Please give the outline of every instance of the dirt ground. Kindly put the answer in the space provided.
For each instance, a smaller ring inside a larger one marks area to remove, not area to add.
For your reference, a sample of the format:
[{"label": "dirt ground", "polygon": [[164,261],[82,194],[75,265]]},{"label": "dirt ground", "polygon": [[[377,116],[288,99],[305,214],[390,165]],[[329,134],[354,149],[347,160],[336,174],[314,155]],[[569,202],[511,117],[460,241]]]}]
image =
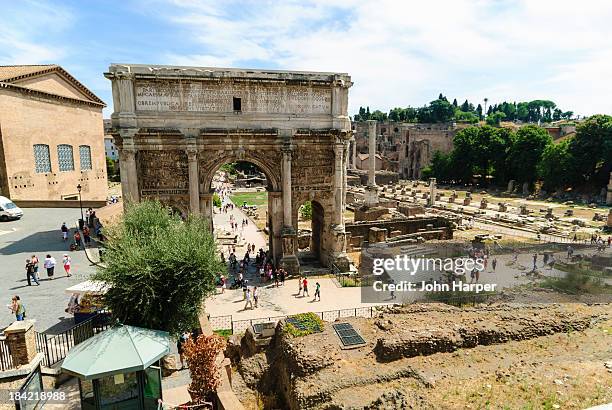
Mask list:
[{"label": "dirt ground", "polygon": [[[367,341],[365,346],[350,350],[342,349],[330,325],[321,333],[290,340],[291,349],[299,356],[294,364],[290,358],[286,364],[289,369],[296,365],[306,374],[292,376],[291,388],[303,409],[582,409],[612,401],[612,305],[568,304],[526,306],[506,305],[486,312],[476,309],[458,310],[444,305],[423,310],[416,306],[413,313],[385,314],[379,322],[394,321],[390,330],[379,329],[374,319],[352,318],[341,320],[350,322]],[[494,344],[482,340],[476,347],[465,347],[446,352],[448,347],[436,344],[444,340],[455,344],[457,339],[445,339],[445,335],[453,334],[455,328],[467,329],[471,326],[491,329],[490,336],[499,329],[507,329],[512,340]],[[377,359],[376,340],[382,338],[402,342],[410,340],[443,352],[429,354],[422,352],[412,356],[389,361]],[[246,387],[245,381],[238,375],[236,389],[248,408],[279,408],[274,406],[264,406],[261,395]],[[540,328],[540,320],[543,326],[553,326],[539,337],[531,330]],[[551,330],[561,322],[565,323],[563,331]],[[547,299],[539,294],[531,297],[541,302]],[[259,359],[254,356],[252,363],[242,368],[251,368]],[[526,325],[524,334],[519,330]]]}]

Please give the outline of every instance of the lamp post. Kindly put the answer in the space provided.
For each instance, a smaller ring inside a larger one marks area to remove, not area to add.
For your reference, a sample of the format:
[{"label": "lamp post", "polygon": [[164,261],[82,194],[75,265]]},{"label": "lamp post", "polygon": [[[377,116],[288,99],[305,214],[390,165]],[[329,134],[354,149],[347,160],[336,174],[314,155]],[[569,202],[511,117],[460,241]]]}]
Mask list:
[{"label": "lamp post", "polygon": [[82,188],[80,184],[78,184],[77,187],[77,189],[79,197],[80,210],[81,216],[81,220],[83,223],[84,225],[83,212],[82,207],[81,192]]}]

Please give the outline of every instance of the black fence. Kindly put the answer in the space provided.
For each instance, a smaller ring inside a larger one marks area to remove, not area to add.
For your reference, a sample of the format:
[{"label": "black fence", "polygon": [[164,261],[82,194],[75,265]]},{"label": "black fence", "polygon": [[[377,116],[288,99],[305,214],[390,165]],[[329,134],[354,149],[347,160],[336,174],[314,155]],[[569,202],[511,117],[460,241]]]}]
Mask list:
[{"label": "black fence", "polygon": [[343,272],[334,264],[332,264],[331,269],[337,283],[341,287],[367,287],[371,286],[374,281],[374,277],[371,275],[361,275],[356,272]]},{"label": "black fence", "polygon": [[[230,330],[232,334],[244,333],[248,327],[259,323],[272,322],[277,322],[291,315],[287,315],[261,318],[242,320],[234,320],[232,315],[210,317],[209,321],[213,330]],[[395,306],[395,304],[387,304],[383,305],[378,305],[332,310],[319,312],[315,312],[323,321],[332,322],[338,319],[349,317],[358,317],[371,318],[375,316],[379,308],[390,306]]]},{"label": "black fence", "polygon": [[104,314],[99,314],[72,327],[61,333],[53,335],[44,333],[36,333],[36,345],[37,351],[44,354],[44,358],[42,364],[48,368],[65,358],[71,348],[88,339],[98,333],[110,327],[110,323],[108,315]]},{"label": "black fence", "polygon": [[0,340],[0,371],[5,371],[14,368],[12,357],[9,351],[8,345],[6,340]]}]

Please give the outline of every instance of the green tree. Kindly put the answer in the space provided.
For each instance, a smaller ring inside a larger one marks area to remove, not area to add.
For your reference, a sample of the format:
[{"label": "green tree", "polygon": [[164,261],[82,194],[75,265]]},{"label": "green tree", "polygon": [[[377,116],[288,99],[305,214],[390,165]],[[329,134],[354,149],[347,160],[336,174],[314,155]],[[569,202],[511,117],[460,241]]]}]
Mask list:
[{"label": "green tree", "polygon": [[573,138],[569,138],[558,143],[547,145],[542,154],[542,158],[538,166],[538,172],[544,183],[543,187],[548,190],[552,190],[569,185],[572,181],[575,171],[575,161],[570,150],[570,146]]},{"label": "green tree", "polygon": [[483,117],[483,109],[481,105],[482,104],[478,104],[477,108],[476,109],[476,113],[480,121]]},{"label": "green tree", "polygon": [[146,201],[128,205],[121,222],[104,230],[108,239],[106,243],[105,266],[100,266],[93,279],[106,281],[111,286],[103,300],[116,319],[125,324],[167,331],[174,335],[191,330],[197,325],[203,299],[215,292],[217,273],[222,272],[223,267],[216,253],[216,246],[207,221],[200,216],[189,216],[185,222],[178,217],[169,214],[168,209],[158,202]]},{"label": "green tree", "polygon": [[430,103],[430,109],[432,122],[438,123],[439,122],[448,122],[452,120],[455,111],[453,105],[447,101],[445,97],[442,99],[435,100]]},{"label": "green tree", "polygon": [[575,163],[579,166],[579,170],[574,178],[576,183],[583,183],[589,180],[598,187],[605,186],[608,180],[610,171],[612,170],[612,116],[606,115],[594,115],[578,125],[576,130],[576,134],[570,145],[570,150]]},{"label": "green tree", "polygon": [[537,168],[543,153],[547,146],[552,144],[552,139],[548,132],[543,128],[533,125],[527,125],[522,127],[516,132],[516,136],[511,147],[509,148],[508,157],[508,166],[511,174],[514,179],[520,182],[526,182],[533,183],[537,178]]},{"label": "green tree", "polygon": [[309,200],[302,205],[300,206],[299,211],[300,215],[303,220],[311,220],[312,218],[312,204]]},{"label": "green tree", "polygon": [[221,207],[222,203],[220,198],[218,194],[216,193],[214,193],[213,196],[213,206],[217,207]]},{"label": "green tree", "polygon": [[452,167],[453,167],[451,154],[444,153],[440,151],[434,151],[430,165],[422,170],[422,178],[427,179],[431,177],[435,177],[439,182],[449,182],[454,179],[453,171]]},{"label": "green tree", "polygon": [[107,176],[109,181],[118,182],[120,181],[120,168],[117,160],[114,160],[109,157],[106,157]]},{"label": "green tree", "polygon": [[488,116],[487,115],[486,121],[487,125],[498,127],[503,119],[506,117],[506,113],[499,111],[497,111]]},{"label": "green tree", "polygon": [[471,112],[465,112],[458,109],[456,109],[454,117],[455,121],[465,123],[471,123],[469,124],[477,123],[479,119],[477,115]]},{"label": "green tree", "polygon": [[381,122],[386,121],[387,119],[387,113],[384,113],[379,110],[374,110],[376,111],[372,112],[369,118],[369,119],[374,120]]}]

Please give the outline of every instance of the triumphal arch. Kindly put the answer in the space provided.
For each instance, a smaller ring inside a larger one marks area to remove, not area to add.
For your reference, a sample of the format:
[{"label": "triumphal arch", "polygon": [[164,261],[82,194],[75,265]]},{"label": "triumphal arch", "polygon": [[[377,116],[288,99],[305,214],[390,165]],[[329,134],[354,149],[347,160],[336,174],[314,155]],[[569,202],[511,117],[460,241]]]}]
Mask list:
[{"label": "triumphal arch", "polygon": [[127,200],[156,199],[183,212],[201,213],[212,220],[212,177],[224,163],[247,160],[258,166],[266,175],[268,182],[268,221],[271,252],[277,262],[294,272],[299,268],[297,253],[297,217],[299,208],[306,200],[313,203],[313,228],[311,248],[326,267],[335,262],[340,268],[347,268],[346,235],[343,219],[346,189],[346,169],[351,126],[348,114],[348,89],[352,84],[349,74],[336,73],[113,64],[105,75],[112,83],[114,112],[112,116],[113,134],[119,149],[123,197]]}]

